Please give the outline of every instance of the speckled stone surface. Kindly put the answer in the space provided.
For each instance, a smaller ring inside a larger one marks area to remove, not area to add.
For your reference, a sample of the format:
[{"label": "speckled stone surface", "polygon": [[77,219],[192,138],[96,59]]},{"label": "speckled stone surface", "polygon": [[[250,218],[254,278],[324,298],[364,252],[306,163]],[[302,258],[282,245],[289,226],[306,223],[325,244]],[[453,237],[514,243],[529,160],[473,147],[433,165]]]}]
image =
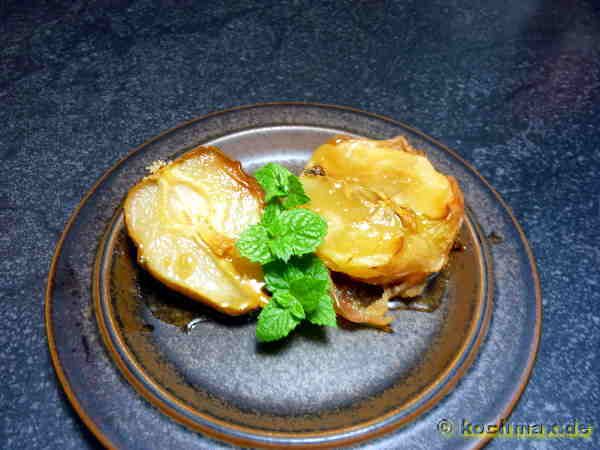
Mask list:
[{"label": "speckled stone surface", "polygon": [[[47,352],[42,315],[44,284],[53,248],[67,219],[82,196],[106,168],[143,141],[176,124],[208,112],[242,104],[279,100],[305,100],[352,106],[387,115],[415,126],[459,151],[500,191],[521,222],[537,256],[543,291],[544,317],[542,342],[533,378],[512,417],[513,422],[550,423],[575,420],[600,425],[600,308],[599,299],[600,151],[600,9],[588,3],[536,1],[492,2],[396,2],[372,1],[304,2],[217,2],[165,1],[161,3],[108,0],[83,2],[26,2],[9,0],[0,4],[0,265],[0,364],[2,368],[0,434],[0,448],[94,448],[98,445],[76,416],[57,385]],[[494,441],[490,449],[571,449],[598,448],[598,431],[593,441]]]}]

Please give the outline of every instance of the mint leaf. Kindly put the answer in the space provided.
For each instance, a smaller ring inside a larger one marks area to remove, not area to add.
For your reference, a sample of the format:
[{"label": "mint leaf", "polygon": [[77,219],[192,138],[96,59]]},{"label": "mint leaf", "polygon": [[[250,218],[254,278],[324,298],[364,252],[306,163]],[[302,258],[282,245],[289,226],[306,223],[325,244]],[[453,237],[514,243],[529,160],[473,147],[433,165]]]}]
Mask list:
[{"label": "mint leaf", "polygon": [[331,297],[328,293],[326,293],[321,295],[317,306],[312,312],[307,315],[307,319],[312,323],[317,325],[337,327],[336,315]]},{"label": "mint leaf", "polygon": [[283,206],[287,209],[291,209],[304,204],[308,203],[310,199],[305,193],[304,189],[299,179],[295,175],[291,174],[291,175],[288,179],[288,190],[287,195],[282,202]]},{"label": "mint leaf", "polygon": [[291,249],[292,254],[301,255],[313,252],[320,244],[327,232],[327,224],[323,218],[311,211],[304,209],[296,209],[282,212],[278,219],[279,225],[276,230],[277,238],[283,242],[285,246]]},{"label": "mint leaf", "polygon": [[278,291],[274,293],[271,301],[275,301],[278,305],[285,309],[289,310],[292,315],[295,319],[301,320],[305,318],[305,313],[304,309],[302,305],[297,298],[287,291]]},{"label": "mint leaf", "polygon": [[327,293],[327,281],[323,280],[312,279],[307,277],[290,282],[290,292],[302,305],[305,311],[309,313],[316,309],[323,294]]},{"label": "mint leaf", "polygon": [[264,166],[255,173],[255,177],[265,192],[265,200],[267,203],[277,197],[285,196],[289,191],[289,178],[294,176],[291,172],[282,166],[274,163],[269,163]]},{"label": "mint leaf", "polygon": [[261,223],[267,230],[275,226],[275,222],[278,220],[279,216],[282,211],[282,206],[278,203],[270,203],[265,207],[263,215],[261,219]]},{"label": "mint leaf", "polygon": [[287,244],[284,240],[280,239],[274,239],[269,242],[269,247],[271,252],[275,257],[287,262],[293,254],[293,248]]},{"label": "mint leaf", "polygon": [[329,272],[321,260],[314,253],[301,256],[294,256],[286,263],[280,260],[273,261],[265,265],[263,269],[265,279],[268,289],[272,292],[279,290],[289,290],[291,281],[307,278],[312,278],[320,280],[325,280],[329,289]]},{"label": "mint leaf", "polygon": [[289,283],[294,280],[302,277],[302,273],[294,264],[296,258],[291,258],[287,264],[280,260],[276,260],[263,266],[263,271],[265,280],[267,287],[271,292],[275,292],[277,290],[289,290]]},{"label": "mint leaf", "polygon": [[270,301],[263,309],[258,317],[258,321],[256,331],[257,340],[264,342],[274,341],[282,338],[286,336],[298,325],[300,321],[294,317],[291,311],[280,307],[276,301]]},{"label": "mint leaf", "polygon": [[287,210],[304,204],[309,202],[309,198],[305,193],[304,189],[298,177],[281,165],[269,163],[257,171],[255,176],[265,193],[265,201],[268,203],[274,199],[281,198],[282,204]]},{"label": "mint leaf", "polygon": [[295,265],[305,276],[314,278],[320,280],[325,280],[327,283],[327,288],[329,288],[330,282],[329,270],[326,267],[322,260],[313,254],[309,254],[296,258]]},{"label": "mint leaf", "polygon": [[236,246],[241,255],[254,262],[264,264],[272,260],[272,254],[269,245],[269,236],[267,230],[264,226],[258,224],[251,226],[242,233],[236,243]]},{"label": "mint leaf", "polygon": [[273,256],[287,262],[292,255],[300,255],[312,252],[321,242],[327,230],[326,222],[318,215],[310,211],[302,209],[287,211],[278,211],[277,206],[267,207],[260,224],[254,225],[243,232],[237,242],[237,247],[241,254],[252,261],[264,264],[273,260]]}]

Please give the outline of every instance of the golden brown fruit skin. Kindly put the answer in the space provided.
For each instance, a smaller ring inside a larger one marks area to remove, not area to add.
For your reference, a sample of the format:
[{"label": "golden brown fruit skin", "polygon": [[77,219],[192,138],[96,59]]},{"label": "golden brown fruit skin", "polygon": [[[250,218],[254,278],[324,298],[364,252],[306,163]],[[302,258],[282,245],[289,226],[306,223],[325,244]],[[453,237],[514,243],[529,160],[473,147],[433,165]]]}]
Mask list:
[{"label": "golden brown fruit skin", "polygon": [[448,260],[448,255],[463,221],[464,205],[462,193],[455,179],[437,172],[422,152],[414,149],[403,136],[384,141],[338,136],[316,149],[301,178],[304,187],[311,200],[307,207],[324,217],[328,223],[328,234],[323,244],[318,248],[317,253],[331,270],[344,273],[357,280],[386,287],[386,295],[414,296],[421,293],[428,276],[441,270]]},{"label": "golden brown fruit skin", "polygon": [[259,221],[263,207],[262,190],[254,179],[243,172],[240,163],[229,158],[214,147],[197,147],[169,164],[156,167],[154,172],[142,180],[129,191],[124,203],[126,229],[138,250],[138,262],[156,278],[171,288],[227,314],[240,315],[264,305],[268,300],[262,290],[264,284],[261,267],[238,255],[235,243],[241,232]]}]

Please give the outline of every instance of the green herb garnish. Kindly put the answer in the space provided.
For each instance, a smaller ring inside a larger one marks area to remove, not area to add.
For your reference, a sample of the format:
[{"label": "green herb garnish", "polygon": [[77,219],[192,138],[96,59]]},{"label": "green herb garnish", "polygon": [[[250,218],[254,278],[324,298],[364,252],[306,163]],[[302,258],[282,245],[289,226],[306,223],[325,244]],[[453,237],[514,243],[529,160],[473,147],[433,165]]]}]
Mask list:
[{"label": "green herb garnish", "polygon": [[256,172],[255,177],[265,192],[265,200],[268,204],[274,200],[280,201],[284,208],[289,209],[308,203],[309,198],[305,193],[302,185],[298,177],[282,166],[274,163],[269,163]]},{"label": "green herb garnish", "polygon": [[288,170],[277,164],[270,163],[258,170],[255,176],[265,192],[266,207],[260,222],[244,231],[237,242],[237,247],[241,255],[252,261],[262,264],[267,288],[272,293],[272,298],[259,315],[256,333],[258,340],[265,342],[277,340],[287,336],[303,319],[318,325],[336,326],[336,317],[330,293],[330,282],[329,273],[322,261],[313,253],[323,240],[327,232],[327,222],[317,214],[306,209],[292,209],[307,203],[310,199],[305,193],[300,180]]}]

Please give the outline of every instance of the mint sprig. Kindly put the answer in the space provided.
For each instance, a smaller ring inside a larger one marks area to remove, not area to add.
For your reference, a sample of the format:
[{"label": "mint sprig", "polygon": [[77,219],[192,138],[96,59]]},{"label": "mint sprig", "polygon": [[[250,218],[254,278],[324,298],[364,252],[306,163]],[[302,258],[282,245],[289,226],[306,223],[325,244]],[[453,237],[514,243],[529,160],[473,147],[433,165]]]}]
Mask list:
[{"label": "mint sprig", "polygon": [[336,326],[336,317],[331,297],[329,272],[321,260],[313,253],[322,242],[327,232],[327,222],[317,214],[306,209],[293,209],[310,201],[299,179],[288,170],[277,164],[270,163],[258,170],[255,176],[265,193],[266,206],[260,222],[244,231],[237,242],[237,247],[241,255],[255,262],[262,264],[267,288],[272,293],[272,298],[259,315],[256,333],[258,340],[265,342],[277,340],[287,336],[303,319],[317,325]]}]

